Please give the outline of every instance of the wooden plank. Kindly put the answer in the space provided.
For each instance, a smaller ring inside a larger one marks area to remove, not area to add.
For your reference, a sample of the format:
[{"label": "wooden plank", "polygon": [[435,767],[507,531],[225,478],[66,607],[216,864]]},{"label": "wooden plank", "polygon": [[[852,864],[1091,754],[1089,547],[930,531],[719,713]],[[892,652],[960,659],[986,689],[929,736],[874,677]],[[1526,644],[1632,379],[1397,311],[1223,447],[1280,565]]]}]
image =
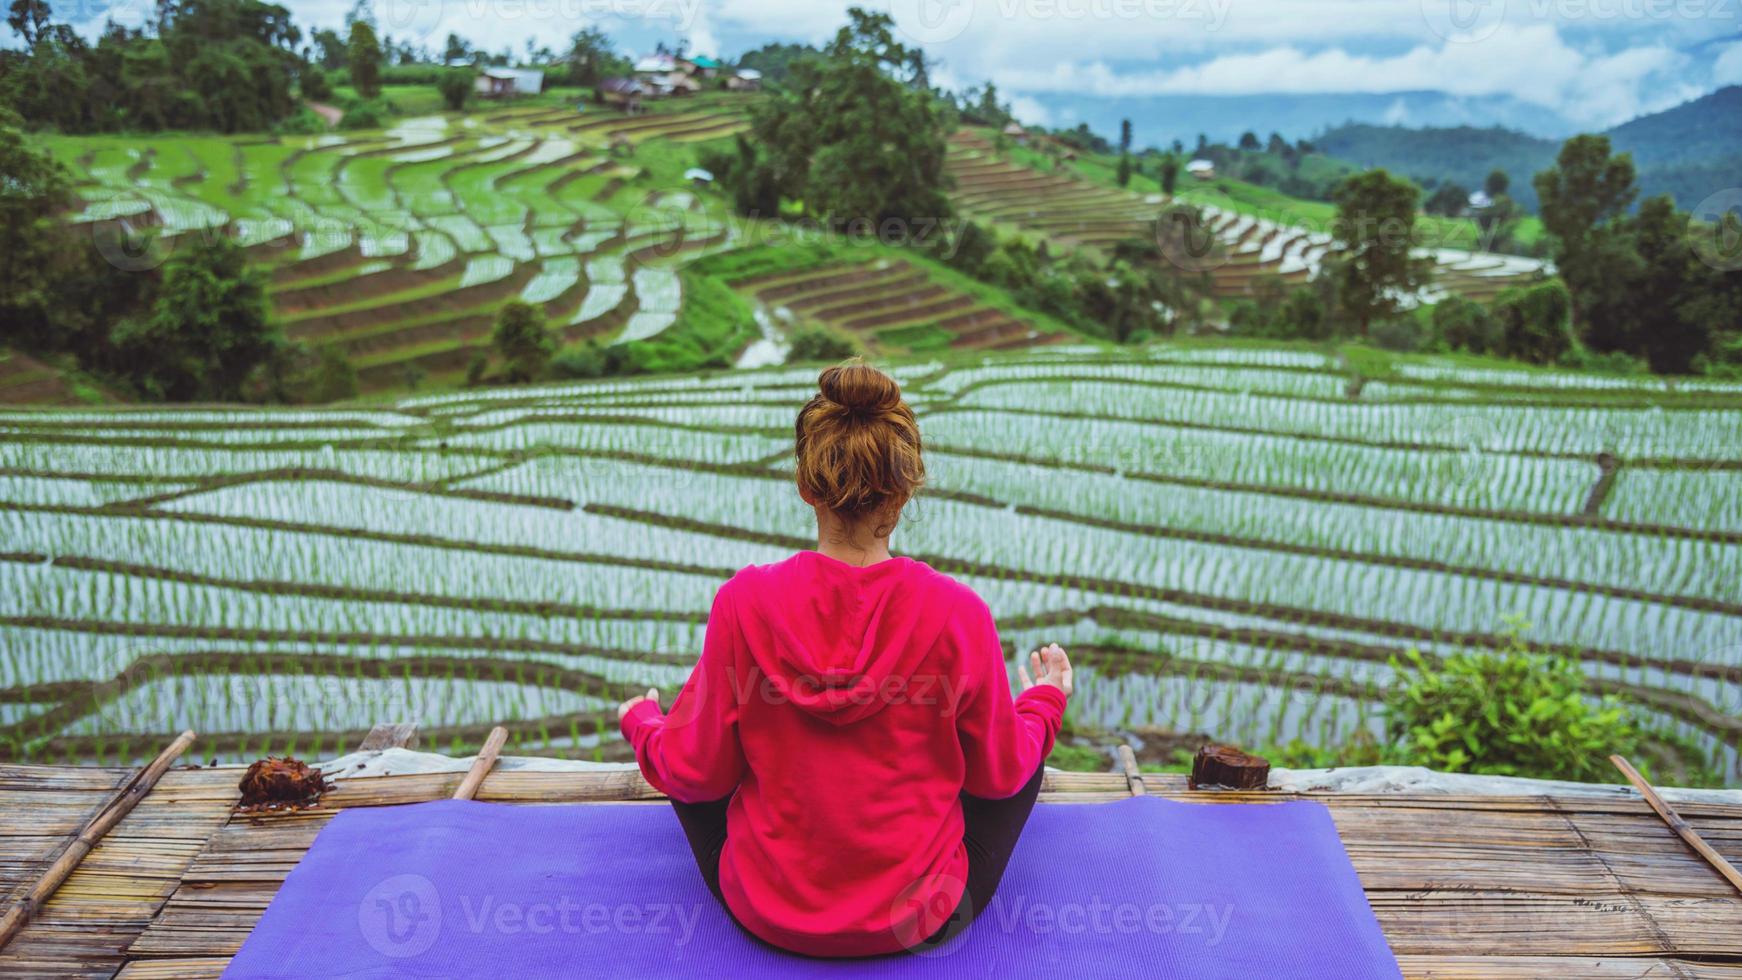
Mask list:
[{"label": "wooden plank", "polygon": [[390,748],[415,749],[419,742],[419,727],[416,723],[406,722],[375,724],[358,747],[360,752],[380,751]]},{"label": "wooden plank", "polygon": [[[1407,977],[1498,980],[1531,977],[1671,977],[1742,980],[1742,905],[1714,890],[1715,875],[1689,875],[1699,861],[1637,798],[1358,796],[1270,793],[1190,793],[1174,774],[1143,774],[1137,782],[1151,795],[1209,805],[1308,798],[1326,805]],[[215,976],[240,945],[327,820],[339,809],[446,798],[457,788],[461,774],[450,773],[348,779],[315,811],[240,816],[201,832],[160,825],[161,836],[117,850],[110,872],[134,854],[157,875],[175,867],[178,839],[201,842],[168,896],[130,945],[127,977]],[[571,773],[492,772],[477,797],[502,802],[624,802],[657,806],[660,798],[633,770]],[[1045,774],[1042,797],[1048,804],[1126,799],[1134,789],[1128,772]],[[1683,814],[1720,851],[1742,846],[1742,807],[1687,805]],[[177,788],[188,799],[234,789],[234,769],[223,775],[194,773]],[[153,891],[148,883],[136,897],[114,889],[86,896],[91,911],[107,915]]]}]

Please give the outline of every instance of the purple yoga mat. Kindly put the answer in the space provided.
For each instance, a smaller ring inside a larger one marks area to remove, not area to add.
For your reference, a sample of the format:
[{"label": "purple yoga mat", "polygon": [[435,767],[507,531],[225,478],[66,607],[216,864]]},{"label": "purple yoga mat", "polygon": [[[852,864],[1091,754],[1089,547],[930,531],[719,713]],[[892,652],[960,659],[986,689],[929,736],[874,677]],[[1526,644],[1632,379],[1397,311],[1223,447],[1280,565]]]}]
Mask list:
[{"label": "purple yoga mat", "polygon": [[1226,978],[1233,980],[1395,980],[1401,976],[1324,806],[1307,801],[1262,805],[1197,805],[1145,797],[1104,804],[1037,805],[997,894],[963,935],[923,953],[858,960],[812,960],[775,951],[743,935],[705,889],[674,814],[664,805],[520,806],[457,801],[346,810],[333,819],[283,886],[224,976],[230,978],[844,977],[935,978],[977,977]]}]

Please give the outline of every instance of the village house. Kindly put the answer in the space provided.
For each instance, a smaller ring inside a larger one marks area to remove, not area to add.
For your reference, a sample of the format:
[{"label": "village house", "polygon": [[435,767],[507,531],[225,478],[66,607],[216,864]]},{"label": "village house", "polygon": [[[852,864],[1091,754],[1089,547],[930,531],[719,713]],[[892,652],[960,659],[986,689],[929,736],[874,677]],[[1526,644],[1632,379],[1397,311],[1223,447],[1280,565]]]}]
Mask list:
[{"label": "village house", "polygon": [[486,98],[506,98],[525,95],[536,95],[542,91],[546,75],[542,71],[531,69],[486,68],[478,76],[474,83],[475,93]]}]

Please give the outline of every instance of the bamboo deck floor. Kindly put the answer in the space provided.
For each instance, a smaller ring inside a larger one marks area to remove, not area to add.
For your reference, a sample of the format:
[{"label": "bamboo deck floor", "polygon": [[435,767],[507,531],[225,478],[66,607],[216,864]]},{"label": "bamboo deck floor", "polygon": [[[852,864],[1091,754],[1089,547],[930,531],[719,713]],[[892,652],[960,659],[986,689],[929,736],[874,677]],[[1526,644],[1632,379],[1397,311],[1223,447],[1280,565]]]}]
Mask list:
[{"label": "bamboo deck floor", "polygon": [[[1470,980],[1534,977],[1742,979],[1742,897],[1677,839],[1641,800],[1569,798],[1311,794],[1330,809],[1371,904],[1408,978]],[[345,808],[410,803],[450,796],[463,774],[390,776],[346,781],[315,811],[255,816],[229,814],[240,769],[174,769],[86,860],[44,910],[0,956],[0,977],[216,978],[241,944],[283,880],[333,813]],[[0,766],[0,888],[8,892],[40,870],[127,774],[121,769]],[[660,798],[635,772],[554,774],[509,771],[490,774],[477,798],[497,802],[654,802]],[[1123,774],[1048,773],[1043,803],[1098,802],[1125,797],[1131,791]],[[1684,805],[1677,809],[1732,862],[1742,862],[1742,807]],[[1150,775],[1142,787],[1150,794],[1211,804],[1301,798],[1291,794],[1191,793],[1180,777]]]}]

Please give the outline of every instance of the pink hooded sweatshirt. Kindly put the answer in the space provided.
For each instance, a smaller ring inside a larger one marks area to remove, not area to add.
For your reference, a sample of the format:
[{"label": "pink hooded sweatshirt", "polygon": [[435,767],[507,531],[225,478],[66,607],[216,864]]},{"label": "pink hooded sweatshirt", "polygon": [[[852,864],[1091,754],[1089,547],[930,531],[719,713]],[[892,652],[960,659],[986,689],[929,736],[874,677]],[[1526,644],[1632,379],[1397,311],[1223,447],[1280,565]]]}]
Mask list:
[{"label": "pink hooded sweatshirt", "polygon": [[1055,686],[1037,685],[1013,700],[1005,656],[987,606],[969,588],[917,561],[897,557],[862,569],[813,552],[802,552],[780,563],[744,568],[716,593],[700,662],[666,714],[650,701],[628,711],[621,724],[648,781],[674,799],[694,803],[732,796],[719,878],[726,903],[738,922],[769,943],[813,956],[854,956],[893,952],[914,945],[921,925],[959,902],[967,873],[959,792],[995,800],[1019,791],[1052,749],[1067,699]]}]

